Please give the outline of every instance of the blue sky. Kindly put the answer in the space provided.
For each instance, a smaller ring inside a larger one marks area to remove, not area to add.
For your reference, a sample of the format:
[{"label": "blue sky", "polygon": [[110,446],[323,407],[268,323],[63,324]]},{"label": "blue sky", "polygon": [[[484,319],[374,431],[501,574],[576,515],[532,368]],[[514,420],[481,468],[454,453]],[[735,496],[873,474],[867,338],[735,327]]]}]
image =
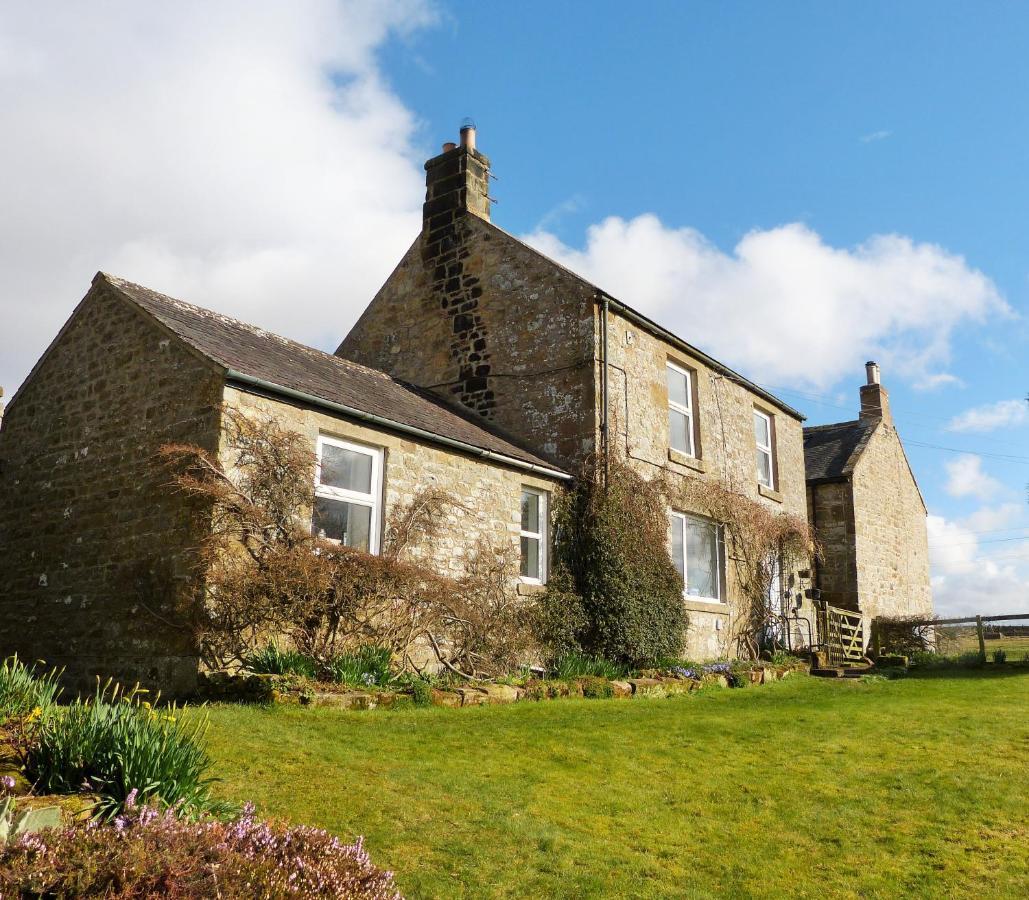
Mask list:
[{"label": "blue sky", "polygon": [[865,358],[879,358],[897,422],[928,504],[938,607],[945,612],[1029,610],[1029,414],[1023,401],[1029,388],[1029,109],[1029,6],[1005,3],[480,3],[426,0],[182,3],[167,6],[111,0],[97,13],[68,2],[55,14],[0,0],[0,209],[0,256],[7,282],[0,296],[0,381],[11,394],[101,268],[326,348],[333,348],[418,230],[423,163],[471,115],[497,175],[494,219],[780,394],[817,423],[855,417]]}]

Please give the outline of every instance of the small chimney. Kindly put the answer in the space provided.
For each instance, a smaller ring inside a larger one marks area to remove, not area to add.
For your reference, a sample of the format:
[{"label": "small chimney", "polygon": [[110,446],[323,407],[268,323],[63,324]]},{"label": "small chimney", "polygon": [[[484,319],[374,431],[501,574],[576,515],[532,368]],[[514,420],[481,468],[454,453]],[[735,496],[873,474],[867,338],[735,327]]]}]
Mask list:
[{"label": "small chimney", "polygon": [[488,221],[490,217],[490,199],[488,195],[490,160],[476,149],[476,128],[471,119],[465,119],[460,128],[459,144],[448,142],[443,145],[443,153],[425,162],[426,180],[426,196],[423,208],[423,229],[434,231],[453,223],[459,216],[470,213]]},{"label": "small chimney", "polygon": [[875,361],[870,361],[865,364],[866,372],[866,384],[860,388],[860,420],[881,419],[892,425],[892,417],[890,412],[887,392],[880,383],[880,367]]}]

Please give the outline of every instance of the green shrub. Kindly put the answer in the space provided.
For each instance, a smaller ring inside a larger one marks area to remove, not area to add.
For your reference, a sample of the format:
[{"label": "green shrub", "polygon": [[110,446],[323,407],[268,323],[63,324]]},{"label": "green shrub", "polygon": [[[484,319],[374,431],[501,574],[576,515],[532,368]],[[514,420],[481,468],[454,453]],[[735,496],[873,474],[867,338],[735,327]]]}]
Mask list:
[{"label": "green shrub", "polygon": [[347,685],[384,686],[390,683],[392,679],[391,669],[392,653],[388,647],[369,645],[360,648],[354,653],[337,656],[328,663],[327,670],[332,681]]},{"label": "green shrub", "polygon": [[668,554],[666,503],[660,486],[646,480],[622,463],[612,463],[606,486],[597,472],[589,470],[580,477],[574,490],[559,497],[556,503],[553,580],[561,594],[573,594],[582,600],[579,604],[568,603],[570,614],[562,629],[557,604],[563,597],[543,598],[541,619],[550,624],[550,633],[540,635],[556,652],[567,652],[571,643],[582,652],[632,666],[644,665],[656,659],[678,655],[683,645],[688,621],[683,602],[683,583]]},{"label": "green shrub", "polygon": [[52,670],[43,675],[37,674],[35,666],[27,666],[15,655],[4,660],[0,665],[0,724],[10,718],[20,718],[32,715],[34,711],[44,712],[54,705],[61,691],[58,682],[60,671]]},{"label": "green shrub", "polygon": [[432,703],[432,686],[428,681],[422,678],[416,677],[410,679],[409,683],[412,699],[415,706],[430,706]]},{"label": "green shrub", "polygon": [[1007,652],[1003,649],[996,649],[993,654],[993,662],[999,664],[1005,664],[1007,661]]},{"label": "green shrub", "polygon": [[554,678],[567,680],[587,676],[595,676],[609,679],[623,677],[626,672],[625,666],[620,666],[600,657],[588,655],[577,652],[571,652],[558,657],[550,668],[550,675]]},{"label": "green shrub", "polygon": [[178,806],[182,814],[192,816],[208,811],[221,811],[228,807],[213,801],[210,792],[211,779],[206,775],[210,762],[201,742],[207,726],[206,719],[196,718],[192,725],[183,721],[174,705],[156,709],[137,692],[123,694],[118,686],[107,684],[86,700],[79,699],[65,708],[55,707],[41,719],[24,754],[26,775],[41,793],[74,793],[84,789],[102,796],[98,813],[108,818],[118,813],[133,790],[142,802],[168,807]]},{"label": "green shrub", "polygon": [[245,656],[243,662],[246,668],[253,672],[261,674],[288,675],[296,675],[313,678],[316,674],[316,667],[315,662],[311,657],[297,651],[280,649],[276,644],[271,642],[263,648]]},{"label": "green shrub", "polygon": [[591,699],[599,699],[614,697],[614,689],[611,683],[607,678],[596,676],[586,676],[579,679],[579,683],[582,688],[583,697]]}]

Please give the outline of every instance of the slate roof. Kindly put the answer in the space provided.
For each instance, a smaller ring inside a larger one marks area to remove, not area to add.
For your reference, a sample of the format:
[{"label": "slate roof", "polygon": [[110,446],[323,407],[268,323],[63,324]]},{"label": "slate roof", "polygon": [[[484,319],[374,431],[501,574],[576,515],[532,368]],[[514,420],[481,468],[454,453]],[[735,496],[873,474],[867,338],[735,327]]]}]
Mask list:
[{"label": "slate roof", "polygon": [[803,433],[807,482],[813,482],[842,479],[850,475],[879,420],[873,419],[852,421],[804,428]]},{"label": "slate roof", "polygon": [[371,368],[301,344],[227,316],[178,300],[106,273],[99,273],[93,283],[106,283],[155,318],[193,348],[222,367],[264,382],[428,432],[437,436],[558,472],[562,471],[548,461],[524,449],[500,433],[450,408],[427,392]]}]

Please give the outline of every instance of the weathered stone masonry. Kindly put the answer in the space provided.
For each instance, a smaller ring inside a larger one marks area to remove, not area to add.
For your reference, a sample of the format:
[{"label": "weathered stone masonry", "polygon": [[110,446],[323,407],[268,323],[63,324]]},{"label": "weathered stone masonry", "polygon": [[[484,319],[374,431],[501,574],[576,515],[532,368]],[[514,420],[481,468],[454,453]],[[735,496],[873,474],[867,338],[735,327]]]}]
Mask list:
[{"label": "weathered stone masonry", "polygon": [[190,548],[195,544],[193,510],[165,487],[169,476],[156,463],[157,450],[167,442],[193,442],[212,450],[217,447],[221,382],[216,371],[133,306],[101,285],[92,289],[7,410],[0,431],[0,650],[66,667],[69,685],[89,689],[97,674],[114,675],[131,685],[137,680],[176,692],[189,689],[195,676],[195,656],[186,632],[164,625],[158,616],[169,613],[179,590],[193,576]]}]

